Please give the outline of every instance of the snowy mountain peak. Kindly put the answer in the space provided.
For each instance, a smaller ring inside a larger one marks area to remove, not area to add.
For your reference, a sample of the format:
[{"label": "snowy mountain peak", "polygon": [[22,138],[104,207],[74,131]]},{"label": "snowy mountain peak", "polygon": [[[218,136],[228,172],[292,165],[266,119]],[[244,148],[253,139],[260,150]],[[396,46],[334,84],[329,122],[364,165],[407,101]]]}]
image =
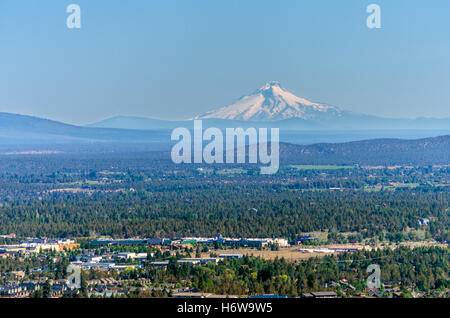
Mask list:
[{"label": "snowy mountain peak", "polygon": [[204,114],[194,118],[199,119],[213,118],[239,120],[262,121],[272,121],[293,118],[299,118],[307,120],[314,120],[329,119],[336,116],[340,116],[342,112],[339,108],[314,102],[298,97],[281,87],[280,83],[276,81],[270,81],[252,94],[244,96],[233,104]]},{"label": "snowy mountain peak", "polygon": [[271,81],[267,83],[258,90],[262,91],[269,90],[273,88],[274,87],[282,88],[281,87],[281,86],[280,82],[276,81]]}]

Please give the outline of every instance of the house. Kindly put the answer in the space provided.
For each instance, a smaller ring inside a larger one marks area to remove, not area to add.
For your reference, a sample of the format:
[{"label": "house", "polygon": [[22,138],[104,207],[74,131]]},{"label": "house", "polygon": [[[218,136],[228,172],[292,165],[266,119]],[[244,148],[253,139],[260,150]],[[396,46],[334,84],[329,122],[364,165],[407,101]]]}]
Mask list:
[{"label": "house", "polygon": [[30,282],[25,282],[21,284],[22,288],[23,288],[30,292],[31,293],[36,292],[34,291],[40,290],[41,286],[41,284],[37,281],[28,281]]},{"label": "house", "polygon": [[55,282],[52,286],[52,296],[55,297],[59,297],[63,295],[64,295],[68,288],[67,289],[67,284],[64,282]]},{"label": "house", "polygon": [[113,287],[117,286],[118,283],[117,282],[114,278],[101,278],[103,279],[99,279],[87,281],[87,284],[90,286],[101,286],[105,288],[108,287]]},{"label": "house", "polygon": [[264,295],[259,295],[249,296],[248,298],[256,299],[263,298],[288,298],[288,297],[284,295],[268,294],[262,294]]},{"label": "house", "polygon": [[176,293],[172,294],[172,297],[177,298],[205,298],[211,295],[212,294],[200,292],[178,292],[180,293]]},{"label": "house", "polygon": [[0,292],[1,295],[7,297],[21,298],[30,296],[31,293],[34,292],[34,289],[28,289],[28,286],[25,284],[13,284],[11,285],[3,286]]},{"label": "house", "polygon": [[326,287],[340,287],[341,284],[337,282],[331,281],[330,283],[326,283],[325,286]]},{"label": "house", "polygon": [[23,271],[11,271],[9,272],[8,273],[8,274],[16,278],[17,279],[23,279],[25,276],[25,272]]},{"label": "house", "polygon": [[88,293],[88,297],[93,297],[91,296],[98,297],[105,297],[109,298],[113,297],[117,297],[128,294],[126,290],[112,289],[104,289],[106,290],[99,291],[95,291]]},{"label": "house", "polygon": [[371,296],[379,298],[383,297],[382,293],[379,291],[375,289],[371,289],[368,291],[368,295]]},{"label": "house", "polygon": [[402,297],[402,293],[399,291],[397,291],[392,294],[393,298],[401,298]]},{"label": "house", "polygon": [[317,292],[313,292],[309,293],[314,297],[311,298],[337,298],[337,296],[336,292],[330,291],[319,291]]}]

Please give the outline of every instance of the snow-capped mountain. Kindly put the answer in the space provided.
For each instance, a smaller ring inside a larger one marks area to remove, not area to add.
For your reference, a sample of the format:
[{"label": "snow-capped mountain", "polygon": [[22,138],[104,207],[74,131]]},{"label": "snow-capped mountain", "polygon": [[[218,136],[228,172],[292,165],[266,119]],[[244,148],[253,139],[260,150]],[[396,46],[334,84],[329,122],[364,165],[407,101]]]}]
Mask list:
[{"label": "snow-capped mountain", "polygon": [[221,119],[258,121],[272,121],[296,118],[300,118],[306,120],[324,120],[339,117],[343,115],[344,111],[337,107],[314,102],[298,97],[281,87],[279,82],[272,81],[266,84],[252,94],[242,97],[233,104],[195,117],[195,119],[206,119],[210,118]]},{"label": "snow-capped mountain", "polygon": [[[447,134],[450,126],[450,118],[437,119],[433,118],[404,119],[387,118],[364,114],[345,110],[338,107],[312,101],[296,96],[285,89],[277,82],[269,82],[251,94],[240,98],[234,104],[185,120],[162,120],[131,116],[116,116],[88,125],[88,127],[129,129],[140,130],[168,130],[178,127],[192,127],[192,119],[203,119],[203,128],[212,127],[223,129],[234,127],[246,128],[253,127],[268,128],[272,127],[292,131],[347,130],[378,130],[383,133],[387,130],[397,130],[401,129],[416,130],[442,130],[440,134]],[[432,135],[425,134],[414,137],[422,137],[437,136],[438,134]],[[400,137],[405,135],[391,135]]]}]

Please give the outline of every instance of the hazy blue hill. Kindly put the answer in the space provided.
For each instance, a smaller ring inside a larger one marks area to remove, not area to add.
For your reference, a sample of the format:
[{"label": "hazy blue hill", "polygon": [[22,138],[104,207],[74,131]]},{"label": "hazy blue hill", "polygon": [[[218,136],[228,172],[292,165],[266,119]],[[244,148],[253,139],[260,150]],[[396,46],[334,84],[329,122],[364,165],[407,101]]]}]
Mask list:
[{"label": "hazy blue hill", "polygon": [[170,129],[181,126],[186,125],[181,121],[168,121],[142,117],[130,116],[116,116],[98,122],[87,125],[86,127],[103,128],[117,128],[122,129],[145,130],[161,130]]},{"label": "hazy blue hill", "polygon": [[450,164],[450,135],[436,137],[412,140],[394,139],[379,139],[367,140],[343,143],[323,143],[304,146],[289,144],[282,144],[280,147],[280,159],[285,162],[294,162],[298,164],[354,164],[377,165],[387,165],[406,164],[415,165]]},{"label": "hazy blue hill", "polygon": [[77,126],[66,124],[56,121],[49,120],[31,116],[16,114],[0,112],[0,128],[5,129],[15,129],[25,131],[33,131],[37,130],[58,132],[65,131],[74,131],[79,130]]},{"label": "hazy blue hill", "polygon": [[41,143],[87,142],[102,141],[154,141],[162,138],[167,139],[166,133],[151,131],[95,128],[75,126],[56,121],[23,115],[7,113],[0,113],[0,143],[7,144],[22,143],[26,144]]}]

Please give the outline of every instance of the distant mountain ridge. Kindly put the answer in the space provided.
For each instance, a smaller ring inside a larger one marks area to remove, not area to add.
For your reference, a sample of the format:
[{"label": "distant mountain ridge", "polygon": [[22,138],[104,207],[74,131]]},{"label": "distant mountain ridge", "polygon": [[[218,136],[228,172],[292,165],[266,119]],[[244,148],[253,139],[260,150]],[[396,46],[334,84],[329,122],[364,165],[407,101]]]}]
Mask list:
[{"label": "distant mountain ridge", "polygon": [[[332,131],[328,133],[317,131],[295,131],[280,133],[280,158],[282,163],[323,164],[356,164],[378,165],[409,164],[413,165],[450,164],[450,132],[443,136],[410,140],[386,138],[382,139],[375,139],[370,135],[371,140],[356,141],[343,143],[338,141],[348,140],[347,133]],[[6,113],[0,113],[0,143],[5,153],[10,153],[30,149],[39,153],[39,149],[49,150],[47,144],[69,145],[65,149],[79,149],[80,145],[74,148],[73,144],[83,145],[83,149],[88,147],[91,152],[99,151],[104,148],[98,144],[103,143],[107,149],[120,152],[124,149],[138,149],[148,151],[154,151],[161,149],[170,150],[170,131],[164,130],[135,130],[111,128],[102,128],[82,127],[45,119],[29,116]],[[227,124],[227,120],[204,119],[211,125]],[[362,140],[356,132],[349,138],[353,140]],[[314,140],[332,140],[333,143],[318,143]],[[234,121],[238,123],[253,123],[244,121]],[[300,145],[292,143],[302,143],[311,145]],[[334,137],[342,133],[342,137]],[[185,125],[193,122],[184,122]]]},{"label": "distant mountain ridge", "polygon": [[294,95],[282,87],[279,82],[272,81],[266,84],[251,94],[241,97],[233,104],[199,115],[187,120],[171,121],[131,116],[116,116],[87,126],[92,127],[151,130],[160,129],[172,129],[176,127],[192,127],[192,120],[199,119],[203,120],[205,127],[231,128],[236,127],[256,127],[279,128],[283,130],[299,131],[306,130],[394,130],[399,129],[420,130],[424,129],[441,130],[450,130],[450,118],[440,119],[430,118],[402,119],[386,118],[347,111],[339,107],[322,103],[312,102],[308,100]]},{"label": "distant mountain ridge", "polygon": [[[135,117],[117,117],[112,121],[108,120],[99,125],[79,126],[67,124],[56,121],[29,116],[0,112],[0,144],[84,143],[89,142],[151,142],[166,143],[170,142],[170,133],[173,128],[180,127],[193,128],[193,121],[171,121],[157,120]],[[450,134],[449,126],[443,126],[448,129],[424,130],[390,130],[386,129],[370,130],[370,126],[366,124],[362,130],[355,129],[351,130],[324,128],[313,122],[301,119],[289,119],[281,121],[243,121],[220,119],[203,119],[203,128],[212,127],[218,127],[223,129],[231,127],[280,128],[280,141],[301,144],[309,144],[321,142],[340,142],[379,138],[401,138],[412,139],[437,136]],[[137,129],[129,129],[130,126]]]}]

